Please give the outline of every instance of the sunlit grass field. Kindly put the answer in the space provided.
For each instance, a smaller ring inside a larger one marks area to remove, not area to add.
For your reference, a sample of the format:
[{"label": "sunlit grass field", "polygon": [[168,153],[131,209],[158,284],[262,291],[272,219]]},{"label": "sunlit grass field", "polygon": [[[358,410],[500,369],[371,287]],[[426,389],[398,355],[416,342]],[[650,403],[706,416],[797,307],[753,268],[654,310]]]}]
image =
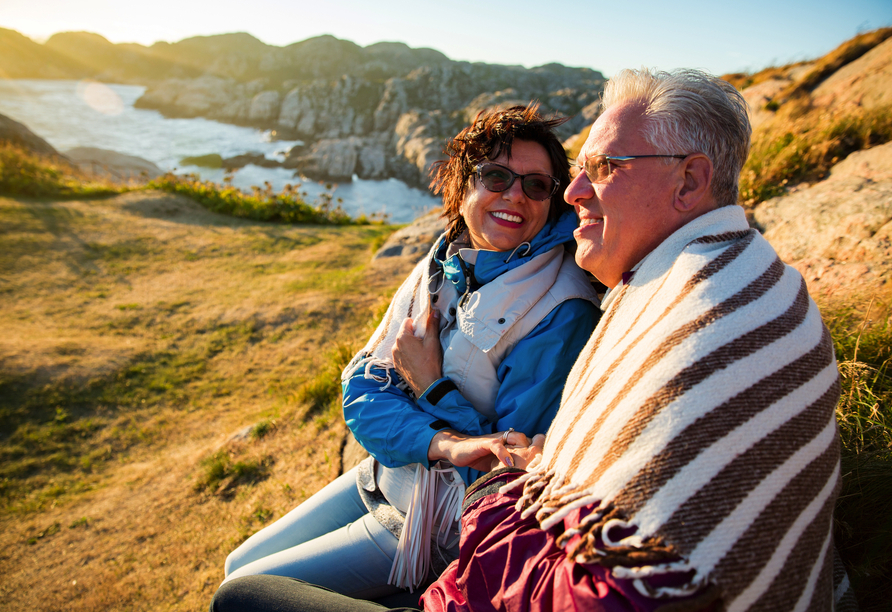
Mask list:
[{"label": "sunlit grass field", "polygon": [[131,191],[98,199],[0,199],[0,473],[0,601],[4,610],[204,609],[221,578],[225,555],[250,534],[299,503],[338,474],[345,429],[338,407],[339,370],[371,332],[373,321],[409,267],[398,263],[371,264],[371,255],[394,227],[379,225],[284,225],[243,220],[211,213],[187,197],[156,191]]}]

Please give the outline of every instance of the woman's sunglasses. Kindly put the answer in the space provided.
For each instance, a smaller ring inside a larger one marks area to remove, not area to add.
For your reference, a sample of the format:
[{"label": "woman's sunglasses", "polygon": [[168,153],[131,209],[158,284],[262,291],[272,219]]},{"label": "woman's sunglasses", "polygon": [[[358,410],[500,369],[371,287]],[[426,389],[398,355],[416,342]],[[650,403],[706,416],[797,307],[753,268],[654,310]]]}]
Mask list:
[{"label": "woman's sunglasses", "polygon": [[475,173],[486,189],[495,193],[503,192],[509,189],[516,179],[520,179],[523,193],[528,197],[537,201],[543,201],[552,197],[559,187],[558,179],[547,174],[537,173],[522,175],[516,173],[506,167],[496,163],[488,162],[479,164],[475,168]]}]

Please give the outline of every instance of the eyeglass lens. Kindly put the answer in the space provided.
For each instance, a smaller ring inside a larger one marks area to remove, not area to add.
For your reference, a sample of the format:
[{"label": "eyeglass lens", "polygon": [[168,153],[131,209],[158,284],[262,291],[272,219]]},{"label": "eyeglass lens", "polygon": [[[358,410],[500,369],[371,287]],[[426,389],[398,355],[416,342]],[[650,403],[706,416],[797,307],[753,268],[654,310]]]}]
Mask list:
[{"label": "eyeglass lens", "polygon": [[580,171],[584,171],[590,181],[594,183],[601,182],[607,179],[612,170],[609,158],[605,155],[596,155],[585,159],[584,166],[581,167],[577,165],[571,166],[571,177],[574,178],[578,175]]},{"label": "eyeglass lens", "polygon": [[636,159],[651,158],[667,158],[684,159],[688,155],[676,154],[655,154],[624,156],[610,156],[603,154],[598,154],[585,159],[584,165],[581,169],[578,165],[571,166],[571,177],[575,179],[578,175],[580,170],[584,170],[589,180],[593,183],[601,182],[607,179],[610,175],[612,171],[611,158],[615,161],[627,161]]},{"label": "eyeglass lens", "polygon": [[484,164],[478,167],[478,174],[485,188],[493,192],[503,192],[510,188],[517,177],[521,178],[521,186],[524,193],[533,200],[541,201],[549,199],[553,194],[557,187],[555,180],[550,175],[538,174],[518,175],[508,168],[497,164]]}]

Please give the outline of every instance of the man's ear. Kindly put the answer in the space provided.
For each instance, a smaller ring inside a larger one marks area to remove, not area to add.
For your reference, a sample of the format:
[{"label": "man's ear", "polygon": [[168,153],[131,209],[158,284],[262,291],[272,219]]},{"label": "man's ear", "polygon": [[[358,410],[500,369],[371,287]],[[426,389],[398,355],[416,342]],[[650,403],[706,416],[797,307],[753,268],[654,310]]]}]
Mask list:
[{"label": "man's ear", "polygon": [[714,206],[715,202],[712,195],[711,184],[713,176],[713,166],[711,160],[705,155],[701,153],[693,153],[683,160],[681,165],[682,181],[676,193],[675,204],[676,210],[683,213],[691,212],[702,204],[709,204]]}]

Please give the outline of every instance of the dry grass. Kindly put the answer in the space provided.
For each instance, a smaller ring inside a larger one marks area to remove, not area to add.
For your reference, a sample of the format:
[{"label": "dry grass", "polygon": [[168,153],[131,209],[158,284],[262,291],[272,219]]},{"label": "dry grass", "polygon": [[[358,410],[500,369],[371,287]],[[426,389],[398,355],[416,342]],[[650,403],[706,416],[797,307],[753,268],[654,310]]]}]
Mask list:
[{"label": "dry grass", "polygon": [[[407,270],[407,262],[370,267],[371,249],[390,227],[295,227],[243,221],[210,213],[186,198],[151,192],[126,194],[99,201],[19,201],[0,198],[0,411],[0,599],[3,610],[203,610],[221,579],[224,556],[243,539],[305,499],[339,473],[344,424],[324,407],[314,407],[305,392],[321,372],[337,369],[328,348],[338,344],[348,351],[370,333],[370,319]],[[352,270],[350,282],[324,283],[317,278],[340,278],[344,269]]]},{"label": "dry grass", "polygon": [[841,378],[841,398],[836,410],[842,445],[842,489],[835,511],[835,543],[847,567],[861,610],[867,612],[887,611],[892,592],[892,517],[889,513],[889,503],[892,498],[892,294],[887,287],[867,297],[859,296],[859,290],[850,291],[844,300],[822,304],[822,312],[834,339]]},{"label": "dry grass", "polygon": [[731,73],[723,75],[721,78],[731,84],[739,90],[773,79],[782,79],[786,78],[790,71],[804,65],[808,62],[798,62],[778,67],[769,67],[752,74],[746,73]]},{"label": "dry grass", "polygon": [[817,60],[813,68],[804,76],[790,85],[775,96],[773,102],[781,105],[790,100],[806,98],[820,83],[843,66],[859,58],[872,49],[892,36],[892,27],[887,27],[860,34],[845,42],[829,53]]},{"label": "dry grass", "polygon": [[6,142],[0,142],[0,194],[28,196],[75,197],[89,197],[114,194],[126,191],[127,187],[104,179],[85,174],[65,158],[40,156],[20,146]]},{"label": "dry grass", "polygon": [[754,132],[750,153],[741,173],[740,184],[740,204],[750,207],[786,192],[787,187],[802,182],[811,182],[825,178],[833,166],[853,152],[869,148],[892,140],[892,107],[827,109],[813,108],[806,102],[791,102],[780,109],[777,116]]}]

